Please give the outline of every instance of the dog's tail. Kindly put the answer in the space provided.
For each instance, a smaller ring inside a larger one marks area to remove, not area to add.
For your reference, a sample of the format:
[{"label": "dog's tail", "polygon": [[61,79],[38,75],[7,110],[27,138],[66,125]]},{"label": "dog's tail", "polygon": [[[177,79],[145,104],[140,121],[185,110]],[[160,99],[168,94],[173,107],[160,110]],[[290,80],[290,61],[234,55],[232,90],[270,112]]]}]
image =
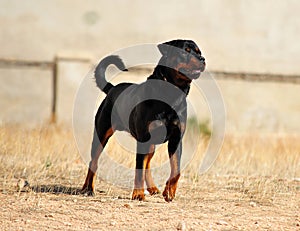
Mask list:
[{"label": "dog's tail", "polygon": [[107,82],[105,78],[105,72],[108,66],[112,64],[116,66],[119,69],[123,71],[128,71],[125,67],[124,63],[123,62],[120,57],[115,55],[110,55],[112,56],[108,56],[101,60],[100,62],[97,66],[94,73],[96,81],[97,86],[105,93],[107,94],[110,90],[110,89],[114,87],[115,86],[108,82]]}]

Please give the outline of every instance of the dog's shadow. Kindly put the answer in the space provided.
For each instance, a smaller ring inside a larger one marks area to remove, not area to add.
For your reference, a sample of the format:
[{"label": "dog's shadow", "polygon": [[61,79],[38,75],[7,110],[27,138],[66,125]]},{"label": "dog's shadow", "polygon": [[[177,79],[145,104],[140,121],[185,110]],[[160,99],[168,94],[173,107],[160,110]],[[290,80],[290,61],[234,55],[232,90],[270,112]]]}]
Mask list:
[{"label": "dog's shadow", "polygon": [[[100,190],[96,190],[96,194],[86,194],[88,193],[82,191],[82,188],[77,187],[73,187],[55,184],[56,185],[43,185],[27,186],[23,188],[20,192],[28,192],[41,193],[59,195],[76,195],[88,198],[96,198],[92,200],[97,200],[97,195],[101,197],[110,197],[112,196],[108,196],[109,193],[109,189],[108,191]],[[130,200],[130,197],[124,196],[120,196],[120,195],[116,197],[112,197],[115,199],[123,199]]]},{"label": "dog's shadow", "polygon": [[33,186],[29,186],[30,190],[36,193],[48,193],[57,194],[74,195],[82,195],[81,188],[75,187],[70,187],[62,185],[37,185]]},{"label": "dog's shadow", "polygon": [[[46,193],[55,194],[74,195],[80,195],[85,196],[85,193],[83,193],[81,188],[76,187],[72,187],[61,185],[34,185],[36,186],[32,186],[28,187],[28,189],[36,193]],[[96,194],[106,194],[106,191],[101,190],[97,190]],[[24,188],[26,190],[21,190],[24,191],[28,191]]]}]

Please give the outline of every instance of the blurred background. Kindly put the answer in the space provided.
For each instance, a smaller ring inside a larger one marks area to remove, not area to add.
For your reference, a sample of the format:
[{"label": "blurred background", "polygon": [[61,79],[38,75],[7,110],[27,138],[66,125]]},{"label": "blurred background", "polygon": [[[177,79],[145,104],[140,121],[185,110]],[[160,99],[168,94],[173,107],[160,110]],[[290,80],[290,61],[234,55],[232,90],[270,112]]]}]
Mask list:
[{"label": "blurred background", "polygon": [[[194,40],[200,47],[207,61],[207,69],[216,80],[224,99],[227,116],[226,128],[228,132],[300,133],[300,45],[299,41],[300,33],[300,3],[296,0],[239,1],[235,0],[153,1],[149,2],[132,0],[122,1],[89,0],[85,1],[73,0],[34,1],[0,0],[0,7],[0,124],[15,123],[31,126],[37,126],[54,120],[59,123],[71,126],[74,100],[81,82],[91,71],[95,64],[106,55],[122,48],[145,43],[159,43],[178,38],[186,38]],[[197,100],[202,101],[192,115],[197,117],[203,122],[211,118],[203,96],[200,100],[193,87],[189,101]],[[152,70],[146,69],[130,72],[126,78],[142,82]],[[121,82],[125,80],[120,74],[114,81]],[[81,103],[89,105],[89,101]]]}]

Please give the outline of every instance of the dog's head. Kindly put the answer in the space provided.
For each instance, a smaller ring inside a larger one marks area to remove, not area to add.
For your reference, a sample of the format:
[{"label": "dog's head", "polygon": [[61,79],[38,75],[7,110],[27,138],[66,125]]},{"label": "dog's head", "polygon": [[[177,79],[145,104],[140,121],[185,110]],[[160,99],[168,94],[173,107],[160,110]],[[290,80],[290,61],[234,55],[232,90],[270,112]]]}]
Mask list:
[{"label": "dog's head", "polygon": [[168,68],[168,76],[165,77],[173,83],[178,86],[182,86],[190,84],[192,80],[199,78],[200,74],[204,71],[206,65],[205,60],[201,52],[196,43],[191,40],[174,40],[167,42],[157,45],[162,55],[162,57],[159,64]]}]

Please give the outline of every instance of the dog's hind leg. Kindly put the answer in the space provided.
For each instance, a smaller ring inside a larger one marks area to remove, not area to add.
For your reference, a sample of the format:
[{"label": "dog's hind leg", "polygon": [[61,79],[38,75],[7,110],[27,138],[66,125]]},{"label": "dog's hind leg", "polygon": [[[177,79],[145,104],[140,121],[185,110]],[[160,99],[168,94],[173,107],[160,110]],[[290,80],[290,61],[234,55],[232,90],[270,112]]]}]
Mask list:
[{"label": "dog's hind leg", "polygon": [[[98,162],[100,155],[108,141],[108,139],[112,136],[114,131],[112,127],[106,125],[106,127],[101,129],[99,133],[99,139],[95,128],[93,139],[91,153],[91,160],[89,164],[89,167],[87,176],[85,182],[83,186],[82,191],[83,194],[87,194],[89,196],[93,196],[94,194],[94,187],[96,175],[96,173],[98,166]],[[105,124],[102,125],[105,126]]]},{"label": "dog's hind leg", "polygon": [[145,156],[146,160],[146,164],[145,169],[146,167],[145,174],[145,179],[147,187],[147,191],[152,195],[160,193],[159,189],[156,186],[152,177],[150,165],[150,162],[154,154],[155,149],[155,145],[151,145],[149,152],[149,154]]}]

